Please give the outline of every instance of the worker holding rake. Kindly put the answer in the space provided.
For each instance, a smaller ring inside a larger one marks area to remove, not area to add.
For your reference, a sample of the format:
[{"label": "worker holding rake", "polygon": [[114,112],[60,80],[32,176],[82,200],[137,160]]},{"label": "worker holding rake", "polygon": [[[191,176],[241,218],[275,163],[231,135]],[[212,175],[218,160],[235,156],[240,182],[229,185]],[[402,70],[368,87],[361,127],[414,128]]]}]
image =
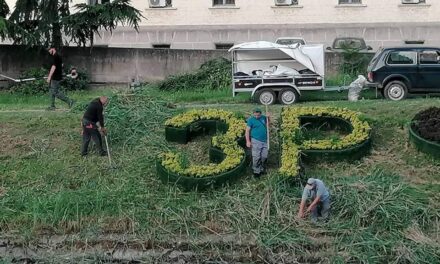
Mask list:
[{"label": "worker holding rake", "polygon": [[249,118],[247,122],[247,126],[245,135],[246,139],[246,146],[252,149],[252,167],[254,176],[257,178],[266,173],[266,163],[268,156],[268,133],[270,121],[270,114],[266,112],[266,116],[262,115],[261,109],[257,108],[253,111],[253,116]]},{"label": "worker holding rake", "polygon": [[[101,156],[106,156],[108,152],[104,151],[102,139],[100,132],[105,136],[106,136],[107,131],[104,125],[104,118],[103,114],[104,108],[108,103],[108,97],[104,96],[101,96],[90,103],[84,115],[81,123],[82,125],[82,133],[83,139],[81,153],[82,156],[86,156],[88,153],[88,146],[92,138],[95,143],[99,149]],[[99,129],[98,126],[98,122],[99,124]]]}]

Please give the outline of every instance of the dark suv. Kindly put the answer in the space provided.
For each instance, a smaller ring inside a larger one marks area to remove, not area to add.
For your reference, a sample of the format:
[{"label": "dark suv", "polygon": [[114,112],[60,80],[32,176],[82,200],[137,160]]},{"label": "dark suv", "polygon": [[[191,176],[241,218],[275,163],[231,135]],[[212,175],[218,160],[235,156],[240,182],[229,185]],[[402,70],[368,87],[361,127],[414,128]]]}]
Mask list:
[{"label": "dark suv", "polygon": [[379,49],[371,61],[368,67],[368,80],[371,86],[377,87],[385,98],[397,101],[405,98],[410,93],[436,93],[440,92],[440,48],[428,47],[396,47],[392,48],[385,48]]}]

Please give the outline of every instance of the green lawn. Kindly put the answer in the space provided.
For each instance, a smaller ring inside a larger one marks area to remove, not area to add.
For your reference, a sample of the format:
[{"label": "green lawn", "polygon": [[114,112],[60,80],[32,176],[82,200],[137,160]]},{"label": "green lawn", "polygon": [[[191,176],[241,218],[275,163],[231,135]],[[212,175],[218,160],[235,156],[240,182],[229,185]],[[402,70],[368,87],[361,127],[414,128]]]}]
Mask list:
[{"label": "green lawn", "polygon": [[[62,253],[80,251],[85,248],[84,244],[100,245],[100,250],[87,252],[83,255],[75,255],[74,262],[103,262],[108,259],[103,252],[103,248],[152,249],[161,251],[169,249],[193,252],[187,262],[220,261],[250,263],[440,263],[440,161],[419,152],[408,142],[407,124],[417,112],[431,106],[439,106],[439,98],[418,98],[397,102],[365,99],[355,103],[345,101],[346,94],[310,94],[311,102],[302,101],[299,106],[324,106],[345,107],[362,113],[373,128],[373,148],[370,155],[356,162],[320,162],[306,165],[306,176],[322,178],[332,191],[333,208],[331,221],[317,226],[295,219],[302,189],[297,185],[283,182],[277,172],[277,131],[273,129],[273,147],[270,153],[270,174],[259,180],[253,179],[249,172],[238,182],[228,187],[202,192],[185,192],[176,187],[162,184],[156,175],[154,163],[158,154],[168,149],[181,149],[194,162],[206,162],[206,147],[209,137],[204,137],[184,147],[165,142],[162,123],[168,118],[188,108],[203,107],[207,102],[225,110],[249,114],[254,106],[245,95],[234,98],[226,91],[213,92],[170,93],[147,88],[135,94],[131,92],[113,98],[107,110],[110,146],[115,167],[108,166],[108,159],[92,153],[86,158],[80,158],[79,151],[81,140],[79,122],[83,111],[78,107],[74,111],[58,112],[0,112],[0,213],[0,234],[34,245],[41,243],[40,237],[68,235],[69,239],[58,244],[59,256],[40,254],[40,260],[60,262]],[[1,94],[0,99],[0,110],[15,109],[45,109],[47,97],[21,97]],[[72,93],[80,105],[101,94],[112,94],[110,90]],[[146,256],[146,263],[170,263],[171,256]],[[274,118],[279,116],[281,105],[268,107]],[[330,101],[322,101],[324,96],[329,96]],[[5,261],[13,260],[6,255]],[[109,239],[110,234],[118,238]]]},{"label": "green lawn", "polygon": [[[49,94],[41,95],[28,95],[12,94],[6,91],[0,91],[0,110],[43,110],[49,106],[50,102]],[[109,95],[113,94],[115,90],[118,90],[118,88],[113,88],[105,87],[103,88],[99,88],[88,91],[71,91],[66,93],[67,96],[79,102],[83,101],[87,101],[92,99],[101,95]],[[67,105],[63,102],[57,99],[56,100],[56,107],[60,109],[68,109]]]}]

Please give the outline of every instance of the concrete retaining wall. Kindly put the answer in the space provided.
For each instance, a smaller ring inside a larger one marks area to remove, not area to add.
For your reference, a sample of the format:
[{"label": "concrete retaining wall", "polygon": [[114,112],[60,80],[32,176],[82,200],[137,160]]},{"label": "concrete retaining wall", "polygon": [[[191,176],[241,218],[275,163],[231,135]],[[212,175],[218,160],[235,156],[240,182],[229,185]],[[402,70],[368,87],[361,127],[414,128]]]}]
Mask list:
[{"label": "concrete retaining wall", "polygon": [[[62,52],[65,67],[74,66],[80,69],[86,70],[89,74],[93,82],[120,83],[129,83],[133,78],[142,81],[151,81],[164,79],[168,76],[191,71],[198,68],[202,63],[213,58],[222,57],[229,58],[227,51],[217,50],[200,50],[148,49],[112,48],[94,47],[91,53],[89,48],[65,47]],[[50,58],[45,50],[28,49],[18,46],[4,45],[0,47],[0,72],[5,75],[13,77],[18,77],[22,71],[35,67],[49,67],[50,63]],[[335,74],[340,64],[340,55],[335,53],[326,53],[326,71],[328,75]]]}]

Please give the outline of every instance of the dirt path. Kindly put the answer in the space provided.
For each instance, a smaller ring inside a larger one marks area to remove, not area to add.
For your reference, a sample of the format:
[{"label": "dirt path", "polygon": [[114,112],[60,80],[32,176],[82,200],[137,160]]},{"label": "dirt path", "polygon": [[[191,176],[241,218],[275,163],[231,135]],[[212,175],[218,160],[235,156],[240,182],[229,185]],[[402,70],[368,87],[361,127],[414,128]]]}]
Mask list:
[{"label": "dirt path", "polygon": [[47,113],[54,112],[69,112],[69,110],[65,109],[59,109],[51,111],[50,111],[43,109],[18,109],[16,110],[0,110],[0,113],[16,113],[37,112],[49,112]]},{"label": "dirt path", "polygon": [[292,249],[280,248],[274,251],[259,247],[253,235],[246,235],[226,234],[222,235],[216,234],[207,235],[197,239],[192,239],[177,237],[171,242],[160,242],[128,235],[109,234],[90,239],[81,238],[76,235],[56,236],[43,237],[31,242],[15,240],[11,237],[0,237],[0,256],[15,263],[37,263],[41,262],[60,263],[94,263],[98,262],[137,263],[171,263],[175,264],[200,263],[222,264],[227,263],[330,263],[323,260],[328,258],[311,253],[307,253],[299,255],[294,253]]}]

